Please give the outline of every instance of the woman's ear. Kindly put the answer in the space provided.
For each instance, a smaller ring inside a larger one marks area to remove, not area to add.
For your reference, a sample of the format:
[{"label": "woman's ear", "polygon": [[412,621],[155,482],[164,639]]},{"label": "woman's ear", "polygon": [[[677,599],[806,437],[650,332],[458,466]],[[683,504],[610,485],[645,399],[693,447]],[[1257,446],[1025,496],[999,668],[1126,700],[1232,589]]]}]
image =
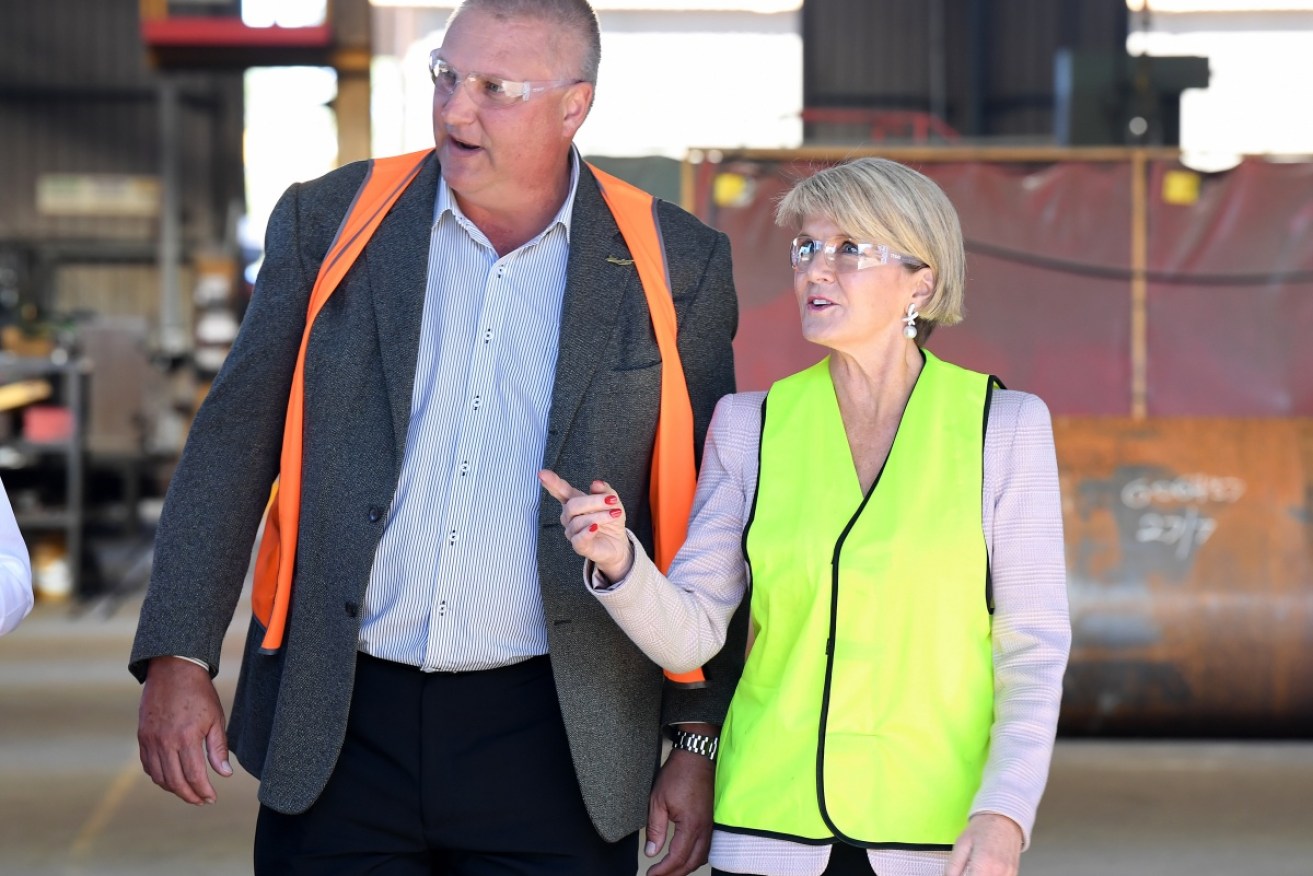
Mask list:
[{"label": "woman's ear", "polygon": [[915,284],[912,298],[912,302],[918,310],[924,309],[931,301],[934,294],[936,279],[933,269],[926,267],[915,272],[913,276]]}]

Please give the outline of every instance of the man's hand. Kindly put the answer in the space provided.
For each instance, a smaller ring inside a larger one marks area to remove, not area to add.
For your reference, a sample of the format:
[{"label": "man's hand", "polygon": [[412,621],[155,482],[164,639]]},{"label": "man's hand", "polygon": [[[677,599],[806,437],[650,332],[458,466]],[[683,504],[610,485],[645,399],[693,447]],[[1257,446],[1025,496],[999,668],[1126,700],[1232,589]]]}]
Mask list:
[{"label": "man's hand", "polygon": [[[649,857],[656,857],[665,842],[668,825],[673,823],[675,830],[666,856],[647,871],[648,876],[685,876],[706,862],[711,842],[714,765],[707,757],[688,751],[674,750],[659,773],[650,798],[645,853]],[[680,725],[693,732],[717,735],[719,731],[715,726],[696,725]]]},{"label": "man's hand", "polygon": [[187,802],[196,805],[215,802],[216,796],[206,766],[207,762],[221,776],[231,776],[222,706],[207,669],[175,656],[151,659],[139,709],[138,743],[142,767],[156,784]]},{"label": "man's hand", "polygon": [[593,480],[588,494],[581,492],[552,471],[542,469],[539,473],[539,479],[545,490],[562,504],[561,522],[566,536],[577,554],[595,563],[598,568],[612,584],[626,577],[633,566],[632,546],[626,533],[626,515],[618,494],[605,481]]},{"label": "man's hand", "polygon": [[953,848],[944,876],[1016,876],[1019,868],[1019,859],[1023,839],[1021,828],[1011,818],[993,813],[980,813],[971,818],[967,827],[959,837]]}]

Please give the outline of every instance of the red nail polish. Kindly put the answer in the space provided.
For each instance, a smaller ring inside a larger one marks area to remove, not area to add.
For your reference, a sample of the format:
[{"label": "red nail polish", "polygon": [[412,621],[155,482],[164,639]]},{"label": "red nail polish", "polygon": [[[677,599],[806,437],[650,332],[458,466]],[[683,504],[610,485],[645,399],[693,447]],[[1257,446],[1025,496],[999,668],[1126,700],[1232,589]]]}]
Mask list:
[{"label": "red nail polish", "polygon": [[596,532],[599,528],[598,524],[595,523],[589,526],[589,532]]},{"label": "red nail polish", "polygon": [[621,516],[623,512],[621,509],[613,509],[609,512],[612,518],[617,518]]},{"label": "red nail polish", "polygon": [[605,497],[605,504],[610,505],[616,505],[619,501],[618,496],[613,494]]}]

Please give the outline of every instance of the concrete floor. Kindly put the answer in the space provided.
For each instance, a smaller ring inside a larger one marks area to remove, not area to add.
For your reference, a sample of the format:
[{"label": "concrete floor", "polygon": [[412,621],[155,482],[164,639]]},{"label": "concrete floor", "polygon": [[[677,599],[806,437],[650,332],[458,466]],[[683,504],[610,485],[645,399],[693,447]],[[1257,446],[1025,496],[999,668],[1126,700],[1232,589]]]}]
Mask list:
[{"label": "concrete floor", "polygon": [[[139,602],[134,598],[113,609],[74,614],[67,605],[41,605],[17,631],[0,640],[0,873],[12,876],[248,874],[257,784],[243,772],[220,783],[215,805],[192,809],[156,788],[142,772],[136,755],[135,726],[139,689],[125,668]],[[1287,876],[1313,876],[1313,743],[1211,743],[1064,741],[1060,741],[1032,849],[1021,860],[1025,876],[1105,876],[1109,874]],[[235,625],[227,640],[219,692],[230,701],[242,624]]]}]

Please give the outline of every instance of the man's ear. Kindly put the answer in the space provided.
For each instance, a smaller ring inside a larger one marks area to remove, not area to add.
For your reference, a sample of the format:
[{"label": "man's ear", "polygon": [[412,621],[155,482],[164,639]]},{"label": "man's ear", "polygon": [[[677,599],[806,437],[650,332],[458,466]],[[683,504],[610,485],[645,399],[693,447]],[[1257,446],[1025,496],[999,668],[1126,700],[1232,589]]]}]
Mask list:
[{"label": "man's ear", "polygon": [[569,86],[562,102],[563,114],[563,134],[567,140],[572,139],[585,120],[591,107],[595,87],[590,83],[582,82]]}]

